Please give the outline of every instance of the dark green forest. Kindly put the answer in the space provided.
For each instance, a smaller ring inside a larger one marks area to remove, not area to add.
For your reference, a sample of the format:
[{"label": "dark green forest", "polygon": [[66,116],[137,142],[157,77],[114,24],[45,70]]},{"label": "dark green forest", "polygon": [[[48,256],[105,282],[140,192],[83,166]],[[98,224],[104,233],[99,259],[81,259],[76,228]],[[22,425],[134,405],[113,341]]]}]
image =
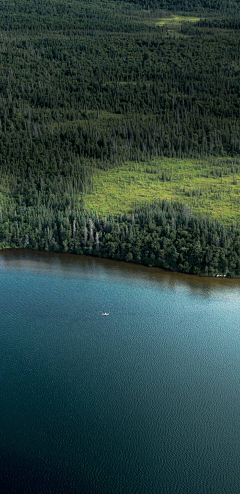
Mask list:
[{"label": "dark green forest", "polygon": [[239,0],[126,0],[130,3],[131,2],[137,5],[141,5],[145,9],[165,9],[176,12],[180,11],[189,12],[202,12],[206,13],[206,11],[220,11],[229,14],[229,12],[237,11],[239,4]]},{"label": "dark green forest", "polygon": [[[84,208],[84,196],[92,187],[92,177],[97,169],[107,170],[120,166],[129,160],[137,162],[164,157],[179,158],[238,157],[240,152],[240,12],[238,0],[136,0],[127,2],[116,0],[95,1],[61,0],[50,1],[16,0],[9,2],[0,0],[0,247],[22,247],[61,252],[84,253],[142,263],[190,273],[210,275],[221,274],[240,275],[240,230],[237,224],[227,225],[194,214],[184,205],[162,201],[141,207],[126,214],[102,218]],[[174,14],[184,15],[184,21],[175,29],[157,22]],[[188,22],[189,13],[200,18],[195,22]]]}]

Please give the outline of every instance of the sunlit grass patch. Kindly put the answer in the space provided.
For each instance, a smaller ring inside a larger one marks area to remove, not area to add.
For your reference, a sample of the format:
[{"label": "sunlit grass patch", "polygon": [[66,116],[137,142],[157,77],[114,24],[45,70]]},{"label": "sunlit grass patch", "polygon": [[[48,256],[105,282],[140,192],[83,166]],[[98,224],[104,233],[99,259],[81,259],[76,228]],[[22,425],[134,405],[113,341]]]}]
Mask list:
[{"label": "sunlit grass patch", "polygon": [[157,26],[161,26],[165,25],[167,27],[172,27],[170,28],[176,27],[176,28],[180,27],[183,22],[198,22],[200,19],[200,17],[186,16],[181,16],[173,15],[175,16],[167,17],[163,18],[157,21],[156,24]]},{"label": "sunlit grass patch", "polygon": [[[93,192],[84,197],[85,208],[89,211],[95,211],[99,214],[104,215],[130,212],[136,207],[144,203],[160,199],[175,200],[187,204],[195,211],[205,215],[210,215],[216,219],[220,219],[227,223],[240,222],[240,173],[236,173],[229,168],[231,161],[212,160],[208,161],[188,159],[184,160],[163,158],[154,160],[150,163],[128,163],[120,167],[105,171],[96,170],[93,179]],[[216,174],[221,170],[222,177]],[[220,163],[224,163],[222,169]]]}]

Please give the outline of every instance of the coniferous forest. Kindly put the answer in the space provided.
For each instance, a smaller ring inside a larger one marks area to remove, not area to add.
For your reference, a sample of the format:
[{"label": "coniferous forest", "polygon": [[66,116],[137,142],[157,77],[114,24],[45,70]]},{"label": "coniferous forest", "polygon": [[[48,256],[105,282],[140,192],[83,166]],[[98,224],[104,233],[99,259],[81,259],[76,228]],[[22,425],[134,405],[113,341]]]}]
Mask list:
[{"label": "coniferous forest", "polygon": [[240,142],[240,4],[238,0],[110,0],[100,1],[58,0],[52,1],[14,0],[10,2],[0,1],[0,248],[18,247],[93,255],[131,261],[183,272],[213,276],[217,274],[240,276],[240,227],[237,220],[228,222],[211,218],[210,211],[200,215],[187,205],[173,199],[143,202],[127,212],[103,216],[93,209],[86,208],[85,197],[90,192],[94,193],[93,178],[98,170],[110,171],[129,162],[139,163],[168,158],[175,159],[223,160],[219,173],[231,177],[232,186],[236,185],[239,168]]}]

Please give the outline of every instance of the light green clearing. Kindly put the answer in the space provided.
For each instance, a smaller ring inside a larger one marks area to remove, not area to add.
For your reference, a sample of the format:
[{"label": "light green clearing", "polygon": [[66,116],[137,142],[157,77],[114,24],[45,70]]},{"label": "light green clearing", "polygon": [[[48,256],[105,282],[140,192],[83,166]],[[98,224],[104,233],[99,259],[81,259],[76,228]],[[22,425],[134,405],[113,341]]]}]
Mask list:
[{"label": "light green clearing", "polygon": [[[163,158],[154,160],[151,164],[143,163],[130,163],[107,171],[97,170],[93,177],[93,192],[85,195],[84,200],[85,206],[88,211],[95,211],[103,216],[111,214],[130,212],[136,207],[146,202],[162,199],[173,200],[187,204],[195,211],[205,215],[210,215],[216,219],[222,220],[226,223],[240,222],[240,174],[235,173],[228,169],[231,165],[233,159],[219,159],[207,161],[193,160],[184,160]],[[223,170],[223,177],[213,176],[214,170]],[[162,175],[163,171],[166,178],[163,182]]]},{"label": "light green clearing", "polygon": [[180,28],[182,22],[198,22],[200,19],[200,17],[196,17],[180,16],[173,16],[171,17],[162,18],[156,22],[156,26],[161,26],[165,25],[171,27]]}]

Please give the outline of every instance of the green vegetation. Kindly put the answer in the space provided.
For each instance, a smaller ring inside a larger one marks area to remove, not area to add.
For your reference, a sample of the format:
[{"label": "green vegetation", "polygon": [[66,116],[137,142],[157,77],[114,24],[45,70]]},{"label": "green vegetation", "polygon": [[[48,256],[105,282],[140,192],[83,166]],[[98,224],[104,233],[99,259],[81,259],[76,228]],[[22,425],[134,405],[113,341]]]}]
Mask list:
[{"label": "green vegetation", "polygon": [[169,28],[180,28],[183,22],[189,22],[198,23],[196,22],[200,21],[200,17],[186,16],[178,16],[174,15],[170,17],[165,17],[161,19],[156,22],[156,25],[162,26],[164,25]]},{"label": "green vegetation", "polygon": [[[215,12],[224,12],[225,15],[227,15],[234,12],[239,13],[239,0],[174,0],[123,0],[128,3],[132,3],[141,6],[145,9],[155,10],[159,9],[163,9],[163,11],[186,12]],[[119,2],[119,0],[114,1]]]},{"label": "green vegetation", "polygon": [[[82,208],[73,208],[68,195],[64,193],[64,186],[53,184],[58,192],[58,197],[51,195],[50,189],[37,193],[38,206],[20,207],[17,211],[12,207],[5,208],[0,217],[0,237],[5,239],[0,243],[0,247],[21,247],[99,256],[140,263],[193,274],[232,276],[240,276],[240,233],[239,228],[225,226],[221,223],[192,214],[190,208],[180,204],[163,201],[149,204],[135,210],[132,215],[117,215],[103,218],[95,214],[89,214]],[[58,198],[58,204],[53,201]]]},{"label": "green vegetation", "polygon": [[[226,249],[225,272],[238,274],[237,263],[233,263],[225,237],[231,239],[232,252],[238,256],[237,225],[239,218],[240,150],[239,97],[240,17],[237,1],[217,0],[139,0],[129,1],[109,0],[99,1],[56,0],[50,1],[16,0],[10,3],[0,0],[0,27],[1,31],[0,66],[0,247],[21,246],[58,251],[85,252],[149,264],[153,247],[146,247],[141,229],[146,233],[146,224],[155,200],[177,201],[172,217],[180,215],[181,204],[187,204],[194,212],[203,215],[195,220],[205,228],[206,216],[223,221],[226,226],[211,223],[212,232],[203,236],[209,244],[201,244],[202,261],[196,264],[199,272],[213,274],[223,266],[216,261],[206,267],[205,247]],[[124,222],[130,231],[131,213],[145,217],[129,239],[126,233],[127,250],[119,246],[114,250],[108,244]],[[184,246],[185,260],[171,261],[171,254],[164,253],[165,261],[159,261],[156,252],[152,264],[193,273],[193,266],[188,258],[189,247]],[[158,234],[159,249],[168,250],[162,243],[167,233],[154,222],[156,229],[151,232],[151,238]],[[134,253],[132,237],[136,243],[142,241],[141,256]],[[192,245],[192,227],[188,225],[185,243]],[[111,226],[109,232],[99,214],[110,216],[106,220]],[[176,238],[182,238],[181,220],[178,224]],[[174,246],[180,256],[179,248],[173,239]],[[125,221],[121,219],[120,213],[126,213]]]},{"label": "green vegetation", "polygon": [[240,222],[240,160],[226,159],[226,158],[203,160],[184,160],[164,158],[155,160],[150,163],[133,163],[106,171],[97,171],[93,178],[93,192],[84,196],[85,206],[89,212],[94,211],[102,215],[132,212],[136,206],[142,205],[145,201],[149,203],[161,199],[178,201],[190,206],[193,211],[219,219],[227,223]]}]

